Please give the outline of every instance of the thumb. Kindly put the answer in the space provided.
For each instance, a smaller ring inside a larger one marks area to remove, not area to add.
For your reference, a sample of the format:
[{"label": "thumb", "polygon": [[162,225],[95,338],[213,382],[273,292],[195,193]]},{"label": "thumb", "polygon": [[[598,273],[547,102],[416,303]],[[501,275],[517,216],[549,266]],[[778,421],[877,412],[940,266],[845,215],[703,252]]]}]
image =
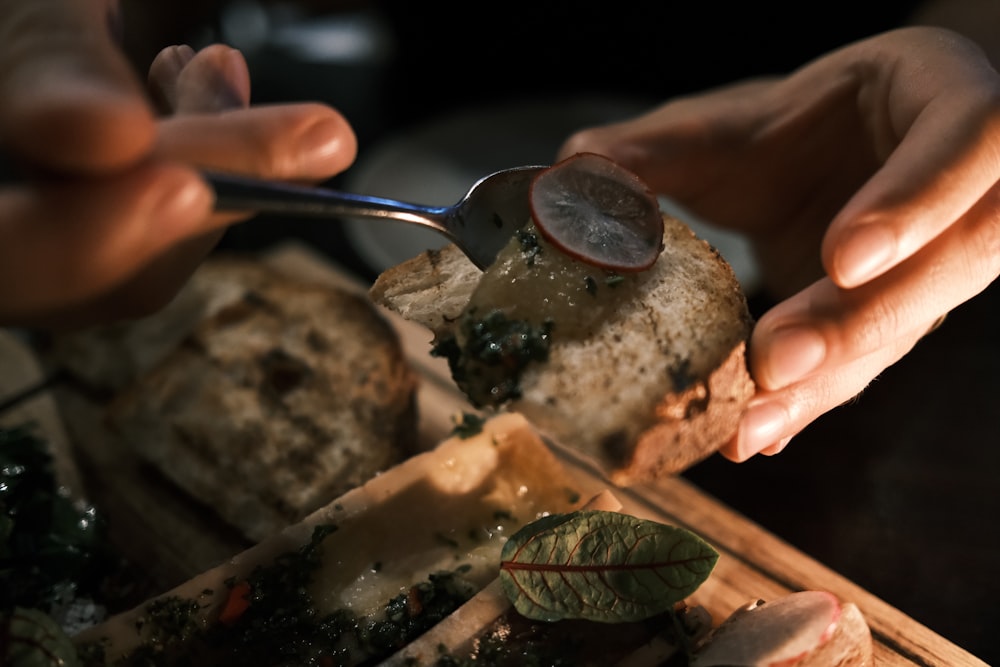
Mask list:
[{"label": "thumb", "polygon": [[150,151],[155,141],[155,122],[138,78],[115,44],[111,32],[111,3],[105,0],[0,0],[0,144],[20,158],[45,169],[98,172],[121,167],[136,161]]}]

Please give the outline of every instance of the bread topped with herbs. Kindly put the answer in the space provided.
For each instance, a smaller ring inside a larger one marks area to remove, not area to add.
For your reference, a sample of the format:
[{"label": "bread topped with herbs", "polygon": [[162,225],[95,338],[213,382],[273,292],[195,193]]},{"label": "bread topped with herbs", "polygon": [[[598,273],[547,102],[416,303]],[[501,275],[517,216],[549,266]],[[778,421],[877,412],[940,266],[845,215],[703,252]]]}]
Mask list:
[{"label": "bread topped with herbs", "polygon": [[712,454],[732,437],[754,389],[744,358],[752,321],[742,289],[730,266],[717,251],[679,220],[655,211],[662,224],[662,241],[652,264],[637,271],[622,271],[571,256],[533,221],[519,231],[485,272],[478,270],[455,245],[429,251],[384,272],[369,290],[373,300],[433,331],[433,353],[448,358],[454,380],[476,406],[518,411],[549,435],[605,464],[616,482],[625,484],[679,471]]}]

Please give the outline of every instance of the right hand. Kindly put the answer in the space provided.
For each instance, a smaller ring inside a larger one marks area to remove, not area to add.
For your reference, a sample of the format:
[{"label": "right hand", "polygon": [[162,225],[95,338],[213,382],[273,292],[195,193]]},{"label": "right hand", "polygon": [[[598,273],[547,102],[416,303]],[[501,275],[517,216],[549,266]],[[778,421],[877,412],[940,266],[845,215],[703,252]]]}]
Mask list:
[{"label": "right hand", "polygon": [[0,188],[0,325],[54,328],[74,327],[150,313],[168,302],[216,242],[226,226],[248,216],[214,214],[212,192],[196,168],[212,168],[266,178],[320,181],[348,168],[356,155],[356,140],[348,122],[336,111],[316,103],[249,107],[249,76],[241,54],[218,44],[197,54],[185,47],[166,48],[151,66],[149,85],[165,116],[158,117],[146,91],[117,46],[108,27],[118,4],[112,0],[0,0],[0,143],[7,154],[25,168],[25,182]]},{"label": "right hand", "polygon": [[766,286],[781,302],[758,320],[749,345],[750,369],[759,389],[740,425],[739,438],[722,452],[737,461],[761,452],[775,453],[812,420],[858,395],[877,375],[904,355],[951,309],[979,293],[1000,275],[1000,76],[974,43],[948,30],[911,28],[891,31],[845,47],[820,58],[784,78],[753,81],[671,102],[634,120],[579,132],[563,146],[560,157],[579,151],[602,152],[637,172],[658,192],[671,196],[701,218],[745,234],[753,243]]}]

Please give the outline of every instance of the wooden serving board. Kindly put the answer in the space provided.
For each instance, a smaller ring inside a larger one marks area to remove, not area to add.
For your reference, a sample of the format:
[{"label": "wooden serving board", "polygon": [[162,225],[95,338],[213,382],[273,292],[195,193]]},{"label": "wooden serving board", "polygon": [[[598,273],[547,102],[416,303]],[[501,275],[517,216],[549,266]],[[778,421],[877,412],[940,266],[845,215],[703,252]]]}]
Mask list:
[{"label": "wooden serving board", "polygon": [[[963,666],[987,666],[983,662],[852,582],[814,560],[679,477],[667,477],[655,484],[613,490],[629,513],[685,527],[706,539],[721,553],[717,566],[694,599],[719,619],[754,599],[771,599],[796,590],[825,589],[858,606],[868,621],[874,638],[876,665]],[[7,424],[30,419],[41,424],[64,455],[72,440],[73,453],[61,473],[91,501],[108,513],[114,540],[132,561],[141,563],[162,591],[220,563],[249,546],[236,531],[210,518],[211,511],[184,497],[149,469],[127,446],[108,437],[101,424],[101,400],[64,387],[34,399],[0,416],[0,423]],[[398,332],[407,357],[422,378],[418,396],[421,444],[431,447],[452,432],[455,415],[472,409],[452,383],[445,361],[430,356],[430,332],[387,311],[383,311]],[[290,274],[321,282],[363,290],[367,287],[304,246],[290,243],[271,252],[265,260]],[[15,336],[0,331],[0,400],[39,379],[42,372],[26,344]],[[598,467],[563,446],[552,445],[570,469],[589,485],[610,485]]]}]

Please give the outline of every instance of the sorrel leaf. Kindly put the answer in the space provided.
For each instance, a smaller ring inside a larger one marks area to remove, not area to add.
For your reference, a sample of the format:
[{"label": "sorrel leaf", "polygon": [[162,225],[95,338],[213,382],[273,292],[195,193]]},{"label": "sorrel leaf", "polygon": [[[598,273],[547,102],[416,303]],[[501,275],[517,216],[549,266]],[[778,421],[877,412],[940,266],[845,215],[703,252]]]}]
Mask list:
[{"label": "sorrel leaf", "polygon": [[603,622],[627,622],[641,620],[669,610],[676,603],[694,592],[709,575],[718,559],[718,553],[700,537],[684,529],[615,512],[591,510],[545,517],[523,527],[506,542],[501,554],[500,579],[506,595],[521,615],[538,620],[586,619]]}]

